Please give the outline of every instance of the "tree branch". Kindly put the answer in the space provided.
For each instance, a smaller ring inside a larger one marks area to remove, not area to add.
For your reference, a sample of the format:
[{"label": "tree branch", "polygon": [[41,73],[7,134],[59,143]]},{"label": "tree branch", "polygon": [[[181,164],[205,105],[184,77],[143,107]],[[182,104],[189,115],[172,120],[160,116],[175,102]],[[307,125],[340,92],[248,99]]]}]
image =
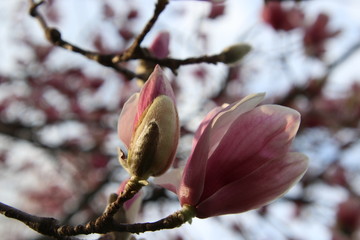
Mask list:
[{"label": "tree branch", "polygon": [[[331,63],[326,66],[327,70],[326,74],[322,77],[318,79],[316,86],[312,85],[301,87],[295,87],[286,95],[281,99],[277,102],[277,104],[284,105],[291,105],[291,103],[296,97],[300,95],[304,95],[308,97],[308,99],[311,99],[318,95],[327,82],[328,77],[330,74],[332,72],[339,66],[343,63],[357,51],[360,49],[360,41],[359,41],[346,50],[339,58],[335,60]],[[310,92],[309,90],[310,86],[312,88]]]},{"label": "tree branch", "polygon": [[143,55],[143,51],[141,50],[140,46],[143,40],[150,30],[151,30],[158,18],[161,13],[166,7],[169,2],[168,0],[158,0],[158,1],[155,7],[154,13],[152,17],[145,26],[141,33],[137,36],[132,44],[122,55],[118,55],[113,57],[112,62],[115,63],[126,61],[132,59],[136,59],[135,55]]},{"label": "tree branch", "polygon": [[34,216],[0,202],[0,213],[7,217],[16,219],[22,222],[34,230],[44,235],[51,236],[60,239],[72,239],[67,237],[82,234],[120,232],[124,232],[139,233],[147,231],[155,231],[163,229],[169,229],[181,226],[181,225],[190,220],[195,216],[195,210],[193,207],[186,205],[180,210],[165,218],[152,223],[120,224],[114,221],[113,218],[114,214],[119,210],[123,203],[130,199],[145,185],[144,180],[140,180],[132,177],[128,182],[124,190],[117,200],[109,205],[103,215],[85,225],[69,226],[71,225],[60,225],[58,219]]},{"label": "tree branch", "polygon": [[49,27],[46,22],[43,16],[38,12],[38,7],[45,2],[43,1],[38,2],[40,3],[36,3],[35,0],[30,0],[30,15],[38,20],[41,26],[45,33],[47,39],[53,44],[57,46],[61,47],[70,51],[78,53],[90,59],[95,61],[104,66],[110,67],[123,74],[129,79],[135,78],[143,78],[143,76],[135,74],[135,73],[112,62],[112,59],[117,55],[111,54],[102,54],[86,50],[83,49],[62,39],[60,31],[54,28]]},{"label": "tree branch", "polygon": [[18,220],[22,222],[34,230],[44,235],[56,237],[57,239],[68,240],[75,240],[76,238],[71,237],[67,237],[57,236],[54,226],[58,226],[58,220],[52,218],[40,217],[32,215],[29,214],[20,210],[7,205],[0,202],[0,213],[9,218],[17,219]]},{"label": "tree branch", "polygon": [[150,55],[146,49],[139,47],[147,34],[152,28],[161,13],[166,7],[168,3],[168,0],[159,0],[156,6],[152,17],[145,26],[141,33],[137,36],[131,46],[122,53],[120,54],[103,54],[86,50],[81,48],[62,39],[60,31],[54,28],[48,26],[43,16],[38,12],[38,8],[44,1],[37,3],[33,0],[30,0],[31,7],[30,8],[30,15],[36,18],[39,22],[45,33],[47,39],[53,44],[73,52],[81,54],[89,59],[93,60],[106,67],[110,67],[123,74],[130,80],[134,78],[138,78],[146,81],[146,75],[142,74],[137,74],[130,70],[119,65],[119,63],[131,60],[142,60],[170,68],[176,75],[176,70],[183,65],[205,63],[215,64],[221,62],[226,62],[225,55],[222,53],[209,56],[204,56],[182,59],[166,58],[160,59]]}]

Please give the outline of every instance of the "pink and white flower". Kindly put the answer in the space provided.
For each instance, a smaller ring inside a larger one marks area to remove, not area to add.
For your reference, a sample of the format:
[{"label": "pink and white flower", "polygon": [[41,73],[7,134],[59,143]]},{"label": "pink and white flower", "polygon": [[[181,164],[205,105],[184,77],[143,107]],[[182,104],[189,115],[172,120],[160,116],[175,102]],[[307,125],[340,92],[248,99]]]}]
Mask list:
[{"label": "pink and white flower", "polygon": [[175,103],[175,99],[173,91],[169,83],[160,67],[156,66],[153,72],[139,93],[133,94],[125,104],[118,120],[118,135],[128,149],[128,158],[119,157],[120,162],[127,171],[132,175],[146,180],[149,176],[158,176],[165,172],[171,164],[175,155],[179,137],[179,121]]},{"label": "pink and white flower", "polygon": [[292,109],[277,105],[267,105],[257,106],[262,100],[265,94],[258,94],[249,96],[226,107],[217,107],[207,115],[196,132],[191,153],[183,172],[179,186],[175,184],[162,184],[170,189],[176,189],[181,205],[189,205],[195,207],[197,217],[204,218],[218,215],[243,212],[260,207],[281,196],[302,177],[307,169],[308,163],[307,157],[300,153],[290,151],[290,145],[296,134],[300,123],[300,114]]}]

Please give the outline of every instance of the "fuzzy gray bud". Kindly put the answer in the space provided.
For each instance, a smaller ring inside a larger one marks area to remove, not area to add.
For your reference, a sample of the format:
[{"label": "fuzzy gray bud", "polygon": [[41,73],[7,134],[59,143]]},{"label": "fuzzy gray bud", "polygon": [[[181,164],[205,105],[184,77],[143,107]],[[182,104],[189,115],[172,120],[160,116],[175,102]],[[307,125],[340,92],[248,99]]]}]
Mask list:
[{"label": "fuzzy gray bud", "polygon": [[242,43],[234,45],[228,47],[222,51],[221,56],[223,58],[223,62],[227,64],[234,64],[240,61],[246,54],[250,52],[251,48],[252,47],[248,44]]}]

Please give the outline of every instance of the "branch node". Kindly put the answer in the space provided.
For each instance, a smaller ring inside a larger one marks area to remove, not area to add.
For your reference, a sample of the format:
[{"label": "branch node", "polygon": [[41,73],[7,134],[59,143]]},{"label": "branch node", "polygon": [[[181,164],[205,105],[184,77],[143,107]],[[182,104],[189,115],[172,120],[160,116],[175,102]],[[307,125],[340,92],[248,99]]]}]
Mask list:
[{"label": "branch node", "polygon": [[60,42],[61,40],[61,34],[57,29],[53,28],[48,28],[50,29],[46,29],[46,38],[51,42],[54,44],[56,44]]},{"label": "branch node", "polygon": [[32,1],[32,5],[33,4],[30,8],[29,10],[29,14],[33,17],[37,17],[38,14],[37,9],[38,7],[44,3],[44,1],[41,1],[37,3],[34,3],[34,1]]}]

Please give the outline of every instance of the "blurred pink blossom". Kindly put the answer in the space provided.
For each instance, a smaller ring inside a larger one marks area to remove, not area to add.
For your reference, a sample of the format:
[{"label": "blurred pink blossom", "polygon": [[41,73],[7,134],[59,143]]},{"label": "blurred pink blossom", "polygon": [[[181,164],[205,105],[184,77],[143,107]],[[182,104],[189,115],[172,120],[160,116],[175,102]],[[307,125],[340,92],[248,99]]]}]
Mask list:
[{"label": "blurred pink blossom", "polygon": [[169,54],[169,48],[170,34],[167,32],[160,32],[156,37],[149,48],[150,53],[156,57],[159,58],[166,58]]},{"label": "blurred pink blossom", "polygon": [[224,15],[225,11],[225,4],[219,4],[215,2],[212,2],[211,4],[211,8],[209,13],[208,18],[213,19],[215,19],[219,17]]},{"label": "blurred pink blossom", "polygon": [[284,8],[281,2],[268,2],[264,7],[262,13],[262,15],[263,21],[271,26],[276,30],[279,31],[279,30],[288,31],[292,30],[302,25],[303,23],[303,17],[304,19],[303,13],[299,8],[295,7],[288,9]]},{"label": "blurred pink blossom", "polygon": [[306,54],[313,57],[319,58],[321,59],[326,50],[326,46],[325,45],[327,40],[336,36],[341,33],[341,30],[330,30],[328,25],[329,21],[329,16],[324,13],[320,13],[312,25],[308,26],[305,30],[305,33],[303,38],[303,42],[305,49]]},{"label": "blurred pink blossom", "polygon": [[[358,239],[358,238],[354,236],[356,235],[360,228],[360,202],[359,198],[352,196],[349,197],[349,198],[339,204],[338,207],[336,215],[336,226],[335,230],[339,233],[339,236],[341,233],[349,236],[349,240],[350,239]],[[353,238],[350,237],[351,235]]]}]

